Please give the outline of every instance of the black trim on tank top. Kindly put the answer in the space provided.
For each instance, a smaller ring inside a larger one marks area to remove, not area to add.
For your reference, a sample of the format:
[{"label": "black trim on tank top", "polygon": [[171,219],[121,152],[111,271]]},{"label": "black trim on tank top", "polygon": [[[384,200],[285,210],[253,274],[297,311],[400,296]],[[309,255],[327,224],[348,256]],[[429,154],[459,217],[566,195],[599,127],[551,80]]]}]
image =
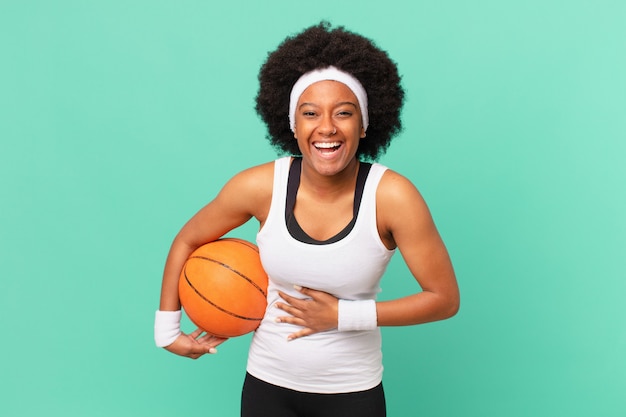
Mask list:
[{"label": "black trim on tank top", "polygon": [[331,244],[339,241],[348,235],[352,230],[356,222],[367,177],[372,164],[360,162],[359,170],[357,176],[353,207],[353,215],[352,219],[344,229],[334,236],[324,241],[317,240],[311,237],[302,229],[293,213],[295,205],[297,193],[300,183],[302,158],[298,157],[293,159],[292,163],[289,170],[285,211],[285,219],[287,228],[291,236],[298,241],[309,244],[320,245]]}]

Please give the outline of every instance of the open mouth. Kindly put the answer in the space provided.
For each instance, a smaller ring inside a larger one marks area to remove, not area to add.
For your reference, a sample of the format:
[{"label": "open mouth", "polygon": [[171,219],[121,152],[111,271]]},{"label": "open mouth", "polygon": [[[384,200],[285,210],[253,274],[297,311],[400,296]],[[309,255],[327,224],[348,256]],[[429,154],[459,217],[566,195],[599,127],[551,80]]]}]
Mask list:
[{"label": "open mouth", "polygon": [[313,145],[319,152],[328,154],[337,151],[341,146],[341,142],[315,142]]}]

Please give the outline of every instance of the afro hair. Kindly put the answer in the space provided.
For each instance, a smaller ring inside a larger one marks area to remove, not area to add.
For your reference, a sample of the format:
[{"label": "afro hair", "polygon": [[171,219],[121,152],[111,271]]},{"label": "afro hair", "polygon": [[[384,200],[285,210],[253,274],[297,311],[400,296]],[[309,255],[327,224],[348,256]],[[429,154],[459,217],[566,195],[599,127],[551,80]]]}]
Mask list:
[{"label": "afro hair", "polygon": [[319,24],[308,28],[295,36],[286,38],[275,51],[269,54],[259,73],[259,89],[256,99],[256,111],[267,126],[267,138],[278,151],[293,155],[299,155],[300,151],[288,123],[289,98],[292,87],[303,74],[316,69],[332,66],[351,74],[360,81],[367,93],[369,122],[366,139],[361,140],[357,152],[357,157],[368,160],[375,160],[385,152],[392,138],[402,130],[400,114],[404,98],[404,93],[396,65],[389,57],[387,53],[379,48],[370,40],[362,36],[346,30],[342,27],[332,28],[328,21]]}]

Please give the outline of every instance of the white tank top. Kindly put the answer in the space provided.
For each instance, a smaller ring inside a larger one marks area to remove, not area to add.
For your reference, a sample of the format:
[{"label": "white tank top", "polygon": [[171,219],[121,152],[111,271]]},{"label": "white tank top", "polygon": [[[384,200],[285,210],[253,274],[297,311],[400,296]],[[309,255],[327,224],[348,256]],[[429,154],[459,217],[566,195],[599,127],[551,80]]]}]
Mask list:
[{"label": "white tank top", "polygon": [[275,322],[275,317],[287,314],[272,305],[279,300],[278,289],[295,297],[304,297],[292,287],[298,285],[327,292],[339,298],[352,300],[375,299],[380,289],[380,280],[395,250],[388,250],[379,237],[376,220],[376,189],[387,167],[374,163],[368,175],[355,225],[348,235],[334,243],[320,245],[304,243],[293,238],[287,229],[285,218],[286,191],[291,157],[285,157],[275,161],[273,191],[270,210],[265,223],[256,237],[263,265],[269,277],[268,294],[268,306],[263,320],[253,337],[248,358],[247,371],[255,377],[275,385],[303,392],[330,393],[362,391],[378,385],[382,379],[381,330],[340,332],[332,330],[288,341],[286,336],[298,330],[298,326]]}]

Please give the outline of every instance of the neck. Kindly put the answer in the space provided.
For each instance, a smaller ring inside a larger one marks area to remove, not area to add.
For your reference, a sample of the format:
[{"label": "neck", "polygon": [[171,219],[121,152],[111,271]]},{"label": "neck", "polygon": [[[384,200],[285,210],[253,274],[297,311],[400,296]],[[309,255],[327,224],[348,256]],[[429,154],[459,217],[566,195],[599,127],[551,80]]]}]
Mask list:
[{"label": "neck", "polygon": [[341,171],[331,175],[327,175],[321,174],[303,160],[300,187],[305,189],[323,199],[330,199],[347,191],[353,192],[355,185],[360,163],[356,157]]}]

